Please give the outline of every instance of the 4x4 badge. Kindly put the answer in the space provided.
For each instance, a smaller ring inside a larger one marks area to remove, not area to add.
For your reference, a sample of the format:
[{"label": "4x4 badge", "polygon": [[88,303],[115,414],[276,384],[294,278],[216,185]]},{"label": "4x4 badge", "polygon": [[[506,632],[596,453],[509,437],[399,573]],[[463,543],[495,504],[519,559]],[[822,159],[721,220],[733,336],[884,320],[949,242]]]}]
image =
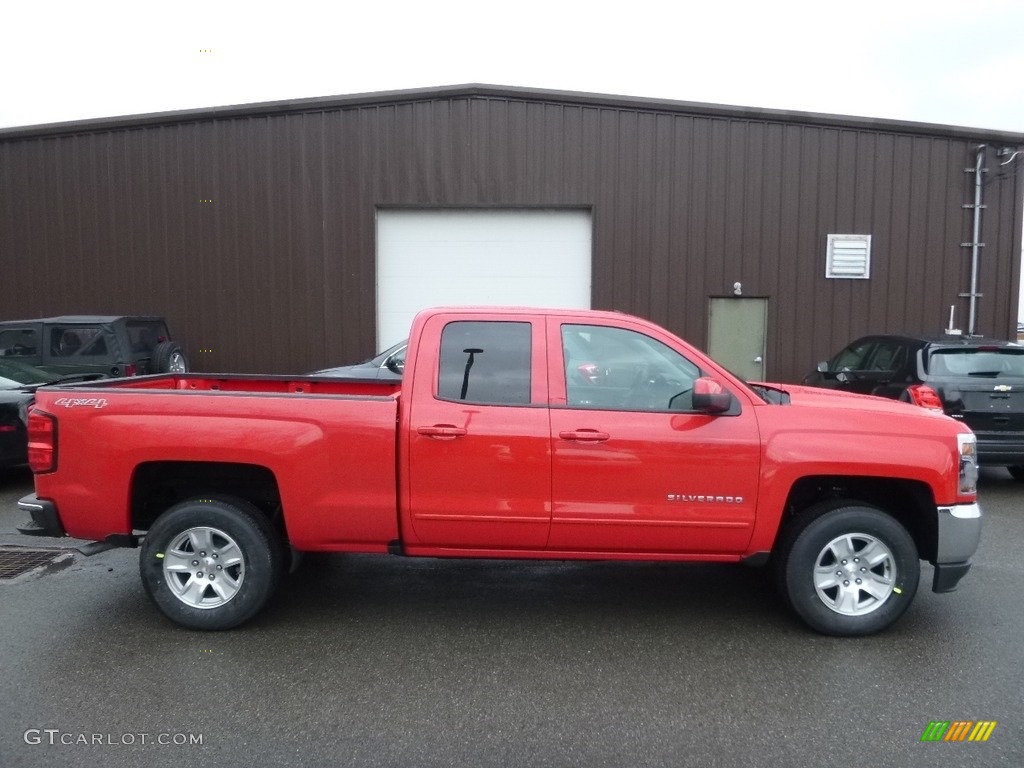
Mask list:
[{"label": "4x4 badge", "polygon": [[1008,385],[997,385],[994,387],[994,391],[999,392],[1008,392],[1012,390],[1012,386]]}]

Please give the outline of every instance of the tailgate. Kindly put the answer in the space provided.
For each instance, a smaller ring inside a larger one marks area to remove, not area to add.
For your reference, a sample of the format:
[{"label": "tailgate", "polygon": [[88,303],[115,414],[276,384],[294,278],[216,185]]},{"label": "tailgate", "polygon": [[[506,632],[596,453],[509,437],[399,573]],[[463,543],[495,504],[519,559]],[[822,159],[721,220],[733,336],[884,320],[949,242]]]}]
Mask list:
[{"label": "tailgate", "polygon": [[1024,383],[1017,385],[987,383],[983,385],[960,385],[963,421],[974,431],[1024,431]]}]

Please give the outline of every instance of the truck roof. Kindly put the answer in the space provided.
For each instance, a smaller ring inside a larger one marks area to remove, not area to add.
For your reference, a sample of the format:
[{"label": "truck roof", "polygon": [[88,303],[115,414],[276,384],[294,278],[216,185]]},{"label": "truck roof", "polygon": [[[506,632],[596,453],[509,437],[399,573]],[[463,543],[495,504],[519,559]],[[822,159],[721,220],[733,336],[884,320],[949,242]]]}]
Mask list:
[{"label": "truck roof", "polygon": [[581,309],[494,305],[453,305],[449,306],[439,306],[422,309],[420,313],[439,314],[457,314],[461,313],[474,314],[503,314],[518,315],[522,314],[543,315],[584,315],[607,318],[628,318],[643,319],[632,315],[615,310]]}]

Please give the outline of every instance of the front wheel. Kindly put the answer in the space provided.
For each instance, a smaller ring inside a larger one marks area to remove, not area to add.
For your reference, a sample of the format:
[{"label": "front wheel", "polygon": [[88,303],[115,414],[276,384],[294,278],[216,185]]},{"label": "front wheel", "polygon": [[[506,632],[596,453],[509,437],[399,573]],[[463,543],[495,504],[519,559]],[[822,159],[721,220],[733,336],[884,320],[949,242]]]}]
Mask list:
[{"label": "front wheel", "polygon": [[223,630],[236,627],[254,616],[267,602],[280,579],[283,562],[282,549],[273,528],[259,510],[244,500],[225,497],[192,499],[173,506],[157,519],[143,541],[140,556],[140,571],[144,587],[148,595],[162,613],[176,623],[192,629]]},{"label": "front wheel", "polygon": [[794,611],[812,628],[825,634],[840,636],[861,636],[876,633],[890,626],[905,612],[916,594],[920,573],[919,557],[913,540],[905,528],[891,516],[876,508],[850,503],[822,505],[798,517],[780,539],[778,555],[778,584]]}]

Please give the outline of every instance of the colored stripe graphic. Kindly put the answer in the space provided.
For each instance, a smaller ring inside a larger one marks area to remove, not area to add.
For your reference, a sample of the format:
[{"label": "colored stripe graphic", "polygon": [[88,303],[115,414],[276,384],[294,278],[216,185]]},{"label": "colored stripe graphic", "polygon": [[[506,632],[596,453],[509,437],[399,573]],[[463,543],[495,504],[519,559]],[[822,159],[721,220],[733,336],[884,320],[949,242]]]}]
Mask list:
[{"label": "colored stripe graphic", "polygon": [[961,742],[965,741],[980,742],[988,741],[997,725],[997,721],[930,721],[920,738],[921,742],[937,742],[941,741],[954,742]]},{"label": "colored stripe graphic", "polygon": [[944,741],[964,741],[974,723],[971,721],[954,721],[951,725],[945,736]]},{"label": "colored stripe graphic", "polygon": [[997,725],[997,721],[979,721],[969,737],[969,741],[987,741]]}]

